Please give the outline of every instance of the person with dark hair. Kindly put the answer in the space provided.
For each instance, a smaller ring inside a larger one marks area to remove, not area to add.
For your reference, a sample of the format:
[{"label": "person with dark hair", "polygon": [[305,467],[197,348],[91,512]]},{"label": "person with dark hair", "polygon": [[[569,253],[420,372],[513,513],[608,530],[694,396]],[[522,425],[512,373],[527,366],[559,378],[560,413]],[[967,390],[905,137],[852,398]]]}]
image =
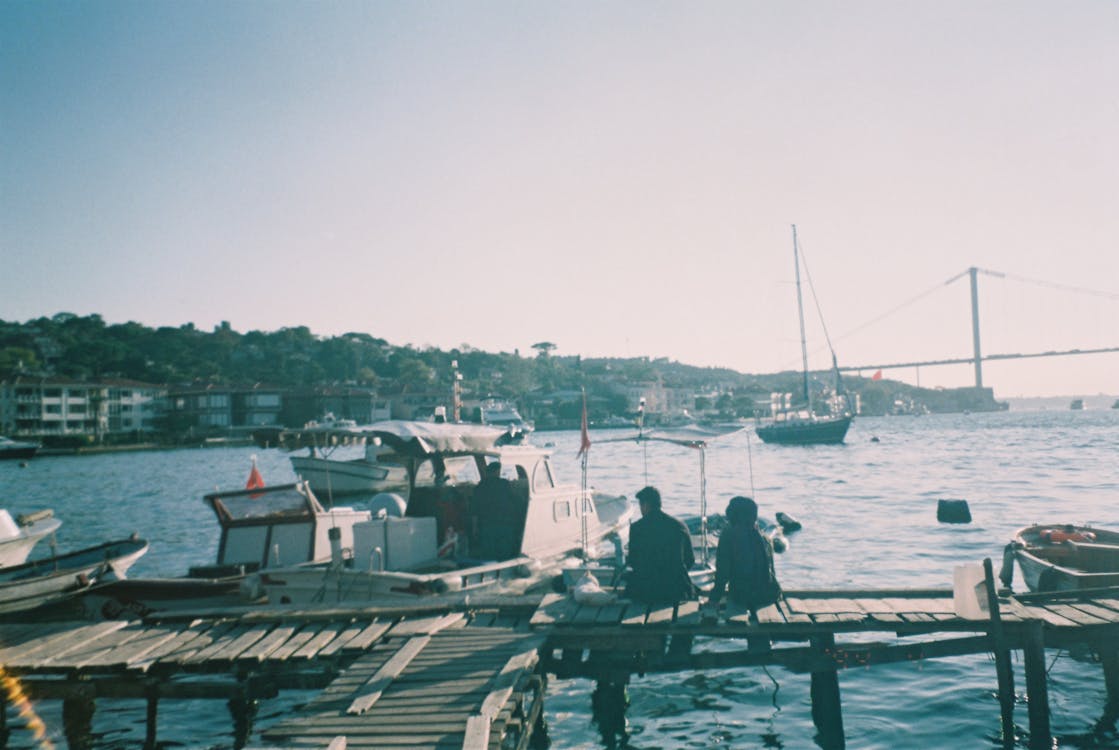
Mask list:
[{"label": "person with dark hair", "polygon": [[486,465],[485,475],[476,486],[471,503],[476,525],[477,549],[474,556],[494,560],[506,560],[519,554],[521,539],[518,532],[520,526],[515,489],[510,481],[502,476],[502,465],[498,460]]},{"label": "person with dark hair", "polygon": [[653,605],[671,605],[686,599],[697,598],[688,573],[694,562],[694,553],[688,529],[682,522],[663,512],[660,493],[656,488],[648,486],[636,493],[642,518],[631,525],[627,563],[633,571],[629,576],[625,593],[627,598]]},{"label": "person with dark hair", "polygon": [[716,557],[716,573],[714,586],[710,598],[710,604],[716,607],[726,592],[730,601],[749,610],[751,619],[756,620],[757,611],[778,601],[782,591],[775,575],[773,549],[770,540],[762,534],[757,525],[758,509],[754,500],[748,497],[738,496],[731,499],[725,514],[729,524],[720,534]]}]

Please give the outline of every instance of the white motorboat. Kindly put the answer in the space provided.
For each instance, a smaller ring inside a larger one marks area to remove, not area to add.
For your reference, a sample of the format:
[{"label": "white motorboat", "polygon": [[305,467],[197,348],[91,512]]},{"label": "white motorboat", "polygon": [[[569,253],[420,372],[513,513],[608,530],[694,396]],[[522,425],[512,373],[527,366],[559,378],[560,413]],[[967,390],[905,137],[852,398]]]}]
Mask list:
[{"label": "white motorboat", "polygon": [[214,512],[221,528],[216,563],[192,567],[185,577],[128,579],[93,588],[82,598],[87,614],[108,619],[145,616],[154,611],[249,603],[263,598],[258,579],[249,575],[258,571],[310,562],[330,562],[333,548],[353,548],[353,525],[371,520],[371,512],[347,507],[325,508],[304,482],[217,492],[205,495],[204,500]]},{"label": "white motorboat", "polygon": [[26,561],[35,545],[42,539],[56,531],[61,524],[60,520],[54,518],[52,511],[46,510],[20,515],[14,520],[8,510],[0,508],[0,569],[21,564]]},{"label": "white motorboat", "polygon": [[533,424],[525,421],[515,406],[504,400],[491,398],[486,400],[481,407],[482,422],[487,425],[524,432],[532,432]]},{"label": "white motorboat", "polygon": [[406,468],[396,460],[392,452],[375,439],[365,443],[363,455],[355,458],[334,458],[336,450],[345,450],[345,443],[331,445],[327,439],[320,446],[308,445],[308,456],[291,456],[292,470],[310,485],[312,491],[326,498],[357,494],[372,494],[403,489],[407,485],[408,477]]},{"label": "white motorboat", "polygon": [[32,458],[41,447],[40,443],[13,440],[4,436],[0,436],[0,459],[27,459]]},{"label": "white motorboat", "polygon": [[[606,496],[557,482],[547,449],[526,445],[511,445],[509,432],[484,426],[450,423],[387,421],[366,427],[367,439],[377,438],[400,458],[408,473],[407,493],[378,495],[371,503],[377,518],[353,526],[353,547],[339,550],[330,564],[294,566],[263,571],[257,576],[271,604],[332,603],[342,601],[388,601],[429,596],[459,599],[480,588],[503,586],[516,592],[548,582],[564,558],[590,544],[624,533],[634,510],[625,497]],[[500,462],[504,483],[482,479],[489,463]],[[500,487],[502,501],[494,500],[493,488]]]}]

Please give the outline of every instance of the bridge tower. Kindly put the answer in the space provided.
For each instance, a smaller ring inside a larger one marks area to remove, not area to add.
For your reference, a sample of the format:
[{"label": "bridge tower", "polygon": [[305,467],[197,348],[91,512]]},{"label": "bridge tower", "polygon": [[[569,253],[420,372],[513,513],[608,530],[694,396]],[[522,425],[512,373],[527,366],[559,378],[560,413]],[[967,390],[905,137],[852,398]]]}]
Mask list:
[{"label": "bridge tower", "polygon": [[982,361],[980,339],[977,274],[980,269],[973,266],[968,269],[970,281],[973,337],[973,344],[975,379],[975,388],[983,388],[982,371]]}]

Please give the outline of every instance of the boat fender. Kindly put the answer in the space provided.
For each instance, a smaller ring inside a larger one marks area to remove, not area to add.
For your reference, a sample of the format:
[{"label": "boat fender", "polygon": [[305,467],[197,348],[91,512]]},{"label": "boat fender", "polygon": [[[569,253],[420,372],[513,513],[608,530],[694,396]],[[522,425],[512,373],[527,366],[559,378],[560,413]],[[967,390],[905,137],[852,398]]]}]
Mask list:
[{"label": "boat fender", "polygon": [[962,499],[939,499],[937,509],[937,521],[943,523],[958,523],[965,524],[972,522],[972,517],[966,500]]},{"label": "boat fender", "polygon": [[776,518],[777,522],[786,534],[798,531],[802,528],[802,524],[795,518],[783,512],[776,512]]},{"label": "boat fender", "polygon": [[25,514],[19,514],[16,519],[19,526],[28,526],[33,524],[38,521],[48,519],[53,517],[53,510],[49,509],[44,509]]}]

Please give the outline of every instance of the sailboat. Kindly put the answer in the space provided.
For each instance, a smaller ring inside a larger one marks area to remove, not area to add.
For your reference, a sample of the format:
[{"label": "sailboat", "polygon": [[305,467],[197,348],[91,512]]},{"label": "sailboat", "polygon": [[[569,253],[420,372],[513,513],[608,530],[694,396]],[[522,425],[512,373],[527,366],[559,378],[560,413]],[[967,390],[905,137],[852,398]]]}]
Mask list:
[{"label": "sailboat", "polygon": [[835,353],[831,350],[833,366],[836,379],[836,395],[831,413],[825,414],[816,414],[810,388],[800,275],[800,264],[796,228],[793,224],[793,242],[796,288],[801,340],[803,383],[802,399],[801,403],[774,405],[773,420],[756,426],[756,433],[765,443],[801,445],[832,444],[842,443],[852,420],[852,416],[846,407],[846,399],[841,396],[842,391]]}]

